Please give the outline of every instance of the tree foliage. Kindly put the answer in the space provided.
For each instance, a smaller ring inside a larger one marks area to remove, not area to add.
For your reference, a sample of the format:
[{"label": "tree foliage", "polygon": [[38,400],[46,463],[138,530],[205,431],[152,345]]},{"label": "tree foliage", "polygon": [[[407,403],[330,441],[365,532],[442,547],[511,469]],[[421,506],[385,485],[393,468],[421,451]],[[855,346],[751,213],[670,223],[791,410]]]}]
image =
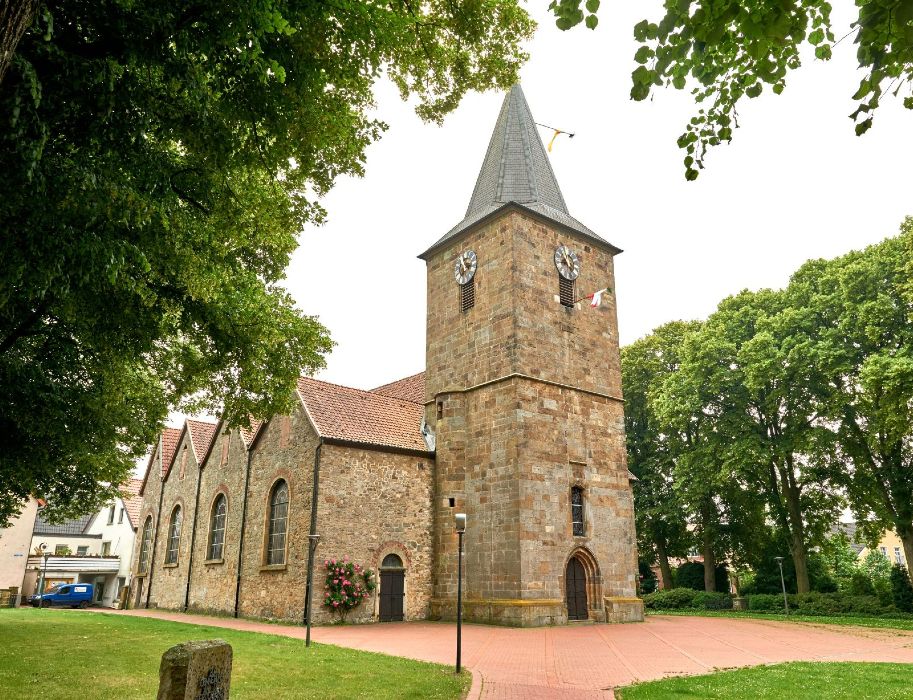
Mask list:
[{"label": "tree foliage", "polygon": [[[386,73],[404,96],[416,95],[420,117],[438,122],[468,91],[511,86],[526,56],[520,46],[534,26],[516,1],[381,3],[341,0],[330,3],[270,0],[136,3],[129,0],[63,0],[44,6],[20,42],[0,90],[0,336],[0,431],[5,437],[0,463],[0,524],[31,494],[47,497],[58,518],[93,509],[109,497],[158,430],[169,408],[223,412],[233,425],[288,409],[296,377],[321,366],[331,341],[317,319],[301,314],[281,284],[301,226],[325,219],[318,200],[340,175],[363,173],[365,148],[387,128],[371,116],[373,84]],[[330,264],[330,243],[320,246],[323,264]]]},{"label": "tree foliage", "polygon": [[[904,106],[913,109],[910,81],[913,76],[913,5],[905,0],[857,0],[858,14],[847,35],[836,39],[831,23],[831,3],[826,0],[755,0],[746,3],[735,0],[666,0],[663,4],[664,16],[641,20],[632,30],[639,45],[633,57],[638,66],[632,73],[631,99],[645,101],[656,88],[689,89],[699,107],[677,143],[684,151],[685,176],[692,181],[704,166],[708,147],[731,141],[738,124],[738,106],[742,101],[760,96],[766,89],[778,95],[784,91],[788,73],[800,67],[807,54],[826,62],[837,44],[852,35],[857,47],[857,63],[863,74],[853,98],[857,107],[851,115],[857,136],[871,128],[874,115],[884,95],[902,96]],[[582,0],[564,0],[550,4],[558,27],[565,30],[584,22],[594,29],[598,2],[587,14],[581,8]]]}]

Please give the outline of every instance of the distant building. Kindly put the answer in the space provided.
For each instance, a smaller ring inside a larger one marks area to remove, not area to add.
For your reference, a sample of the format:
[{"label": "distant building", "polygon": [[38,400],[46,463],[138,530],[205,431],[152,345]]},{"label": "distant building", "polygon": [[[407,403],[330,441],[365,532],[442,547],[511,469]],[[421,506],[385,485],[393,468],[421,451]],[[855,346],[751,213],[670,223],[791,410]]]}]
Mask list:
[{"label": "distant building", "polygon": [[9,526],[0,531],[0,590],[7,590],[11,588],[21,589],[31,549],[31,541],[39,506],[44,504],[34,498],[29,498],[25,503],[19,515],[10,522]]},{"label": "distant building", "polygon": [[95,604],[105,607],[116,607],[121,590],[130,583],[135,534],[141,505],[141,498],[138,494],[142,481],[133,478],[123,488],[124,498],[119,497],[98,512],[58,524],[48,523],[39,512],[30,538],[31,550],[21,582],[23,595],[27,596],[37,591],[43,573],[45,590],[57,584],[77,582],[95,584]]}]

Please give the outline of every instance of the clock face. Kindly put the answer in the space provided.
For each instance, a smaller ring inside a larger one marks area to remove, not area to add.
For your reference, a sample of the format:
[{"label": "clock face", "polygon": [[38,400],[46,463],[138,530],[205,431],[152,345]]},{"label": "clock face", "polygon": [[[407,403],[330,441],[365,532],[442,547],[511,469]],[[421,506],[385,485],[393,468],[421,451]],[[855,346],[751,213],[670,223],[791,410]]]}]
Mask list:
[{"label": "clock face", "polygon": [[580,272],[580,263],[577,254],[563,244],[556,249],[554,257],[555,264],[561,276],[569,280],[575,280],[578,276]]},{"label": "clock face", "polygon": [[454,276],[459,285],[466,285],[473,277],[477,268],[477,257],[474,251],[470,250],[464,252],[459,255],[455,263],[454,270]]}]

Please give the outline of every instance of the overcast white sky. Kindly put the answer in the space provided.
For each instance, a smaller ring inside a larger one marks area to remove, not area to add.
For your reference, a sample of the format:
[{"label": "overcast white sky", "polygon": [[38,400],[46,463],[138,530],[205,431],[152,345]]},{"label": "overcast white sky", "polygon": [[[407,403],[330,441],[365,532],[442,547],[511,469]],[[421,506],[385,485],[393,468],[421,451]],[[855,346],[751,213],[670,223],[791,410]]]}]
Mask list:
[{"label": "overcast white sky", "polygon": [[[545,11],[546,0],[529,5],[540,24],[520,79],[535,120],[577,133],[573,141],[561,136],[550,158],[572,215],[626,252],[615,259],[621,344],[629,343],[668,320],[706,317],[721,299],[744,288],[780,287],[807,258],[835,256],[893,235],[910,207],[911,115],[895,100],[887,99],[870,132],[858,139],[848,118],[856,85],[855,47],[849,39],[838,46],[830,63],[811,60],[790,78],[783,96],[767,94],[744,105],[733,144],[716,148],[697,182],[685,182],[676,140],[695,108],[687,92],[662,91],[649,103],[629,100],[630,74],[634,67],[632,28],[656,3],[603,4],[599,29],[559,32]],[[288,273],[288,288],[304,311],[318,316],[338,343],[319,378],[365,389],[420,371],[425,363],[425,265],[415,257],[463,217],[503,96],[495,93],[469,95],[441,127],[422,123],[388,83],[377,88],[377,114],[391,126],[382,140],[369,148],[364,179],[343,178],[324,201],[330,222],[304,231]],[[340,266],[309,265],[314,248],[338,254]],[[835,12],[838,38],[852,17]]]}]

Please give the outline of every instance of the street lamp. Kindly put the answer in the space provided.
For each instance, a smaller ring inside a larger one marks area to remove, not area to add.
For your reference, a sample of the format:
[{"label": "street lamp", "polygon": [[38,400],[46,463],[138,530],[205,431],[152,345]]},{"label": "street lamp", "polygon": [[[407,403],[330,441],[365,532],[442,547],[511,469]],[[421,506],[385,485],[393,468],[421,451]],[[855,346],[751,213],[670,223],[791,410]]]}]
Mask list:
[{"label": "street lamp", "polygon": [[38,545],[44,559],[42,572],[40,578],[38,589],[39,599],[39,607],[44,607],[44,600],[43,596],[44,592],[44,583],[46,579],[46,572],[49,554],[47,552],[48,545],[42,542]]},{"label": "street lamp", "polygon": [[306,599],[306,608],[305,612],[306,620],[306,647],[310,647],[312,607],[313,589],[313,579],[314,557],[320,539],[320,535],[315,533],[308,536],[309,542],[309,554],[308,575]]},{"label": "street lamp", "polygon": [[789,613],[787,594],[785,586],[785,581],[783,571],[783,556],[779,556],[774,558],[778,563],[780,572],[781,584],[783,593],[785,613],[788,617]]},{"label": "street lamp", "polygon": [[457,636],[456,659],[456,673],[459,674],[461,669],[461,633],[462,611],[462,568],[463,546],[463,537],[466,527],[467,516],[463,513],[459,513],[455,515],[455,525],[459,540],[458,549],[458,580],[457,603]]}]

